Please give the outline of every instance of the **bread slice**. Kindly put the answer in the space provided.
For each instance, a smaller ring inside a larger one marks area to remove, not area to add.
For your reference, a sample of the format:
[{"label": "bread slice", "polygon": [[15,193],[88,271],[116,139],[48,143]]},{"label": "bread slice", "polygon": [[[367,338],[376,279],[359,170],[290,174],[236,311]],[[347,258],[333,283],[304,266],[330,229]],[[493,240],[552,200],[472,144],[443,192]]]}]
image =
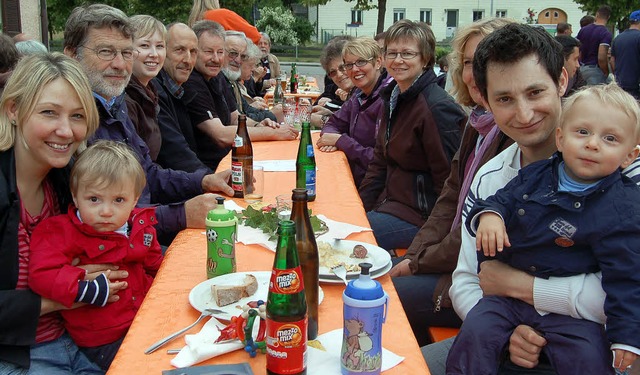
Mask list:
[{"label": "bread slice", "polygon": [[242,285],[212,285],[211,288],[212,294],[217,306],[222,307],[238,301],[242,298],[248,297],[254,294],[258,288],[258,282],[254,275],[247,274],[244,279]]}]

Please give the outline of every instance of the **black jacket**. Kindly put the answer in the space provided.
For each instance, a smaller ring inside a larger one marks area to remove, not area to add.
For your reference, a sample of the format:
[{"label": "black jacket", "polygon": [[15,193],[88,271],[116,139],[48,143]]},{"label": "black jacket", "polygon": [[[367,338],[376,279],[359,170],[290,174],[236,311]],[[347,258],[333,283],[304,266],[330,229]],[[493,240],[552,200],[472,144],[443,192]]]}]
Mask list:
[{"label": "black jacket", "polygon": [[[13,149],[0,152],[0,361],[7,361],[28,368],[30,363],[30,346],[35,344],[35,336],[41,308],[41,298],[28,289],[22,290],[15,290],[18,279],[18,226],[20,219],[20,201],[17,189],[15,162]],[[69,168],[51,170],[48,176],[55,190],[60,209],[65,212],[71,200],[69,189]]]}]

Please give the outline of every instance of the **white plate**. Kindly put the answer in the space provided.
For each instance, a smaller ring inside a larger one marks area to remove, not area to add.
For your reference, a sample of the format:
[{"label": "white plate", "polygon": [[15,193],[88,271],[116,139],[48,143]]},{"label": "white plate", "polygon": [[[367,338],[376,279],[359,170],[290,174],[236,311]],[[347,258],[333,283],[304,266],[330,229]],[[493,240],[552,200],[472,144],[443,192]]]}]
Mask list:
[{"label": "white plate", "polygon": [[[346,263],[356,265],[363,262],[368,262],[373,265],[369,272],[372,274],[388,265],[391,260],[390,254],[382,248],[365,242],[345,240],[336,240],[332,242],[328,242],[333,248],[351,254],[352,251],[355,245],[361,245],[365,247],[368,252],[366,257],[362,259],[356,258],[350,258],[346,255],[343,259]],[[319,271],[320,278],[327,277],[335,277],[334,273],[327,267],[320,264]],[[361,272],[357,271],[347,272],[347,276],[356,276]]]},{"label": "white plate", "polygon": [[[208,308],[213,308],[222,310],[231,316],[238,316],[242,311],[242,306],[251,301],[261,300],[266,301],[268,296],[269,284],[271,271],[253,271],[251,272],[241,272],[231,273],[215,277],[202,282],[194,287],[189,294],[189,302],[195,309],[201,312]],[[213,284],[228,285],[239,285],[243,283],[246,274],[251,274],[256,277],[258,284],[258,288],[254,295],[240,299],[238,302],[221,307],[217,306],[211,292],[211,287]],[[320,288],[318,297],[320,304],[325,296],[321,287]]]},{"label": "white plate", "polygon": [[[371,274],[371,279],[375,279],[386,274],[392,269],[393,263],[390,261],[386,266]],[[340,284],[344,284],[343,281],[336,276],[332,274],[332,276],[320,276],[319,280],[323,283]],[[346,279],[350,280],[358,278],[358,274],[354,275],[348,275]]]}]

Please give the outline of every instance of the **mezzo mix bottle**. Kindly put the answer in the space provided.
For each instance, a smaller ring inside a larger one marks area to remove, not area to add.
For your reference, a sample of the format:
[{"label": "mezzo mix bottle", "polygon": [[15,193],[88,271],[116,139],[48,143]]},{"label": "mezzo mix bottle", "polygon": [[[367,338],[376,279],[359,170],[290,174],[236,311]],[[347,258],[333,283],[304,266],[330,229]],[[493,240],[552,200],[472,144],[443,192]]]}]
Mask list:
[{"label": "mezzo mix bottle", "polygon": [[266,336],[267,356],[266,360],[267,374],[280,375],[291,375],[306,374],[307,328],[307,309],[303,278],[297,251],[294,222],[290,220],[280,221],[277,232],[278,240],[269,287],[266,310]]}]

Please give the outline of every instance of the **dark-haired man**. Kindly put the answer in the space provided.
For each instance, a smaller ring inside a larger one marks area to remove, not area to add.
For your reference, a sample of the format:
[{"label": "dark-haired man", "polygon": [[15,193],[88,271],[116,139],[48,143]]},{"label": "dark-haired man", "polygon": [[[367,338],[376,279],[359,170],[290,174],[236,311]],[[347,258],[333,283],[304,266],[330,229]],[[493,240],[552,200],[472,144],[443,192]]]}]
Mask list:
[{"label": "dark-haired man", "polygon": [[606,83],[609,72],[608,61],[608,50],[611,44],[612,39],[612,35],[606,26],[611,14],[611,7],[604,5],[597,10],[594,23],[581,28],[577,35],[577,39],[581,42],[580,50],[582,67],[580,69],[583,77],[589,85]]},{"label": "dark-haired man", "polygon": [[[476,84],[485,102],[485,106],[492,111],[496,123],[504,133],[516,142],[477,171],[464,206],[463,221],[476,199],[483,199],[493,194],[516,176],[519,169],[536,161],[550,157],[556,150],[554,132],[561,114],[561,99],[566,89],[567,77],[560,45],[543,29],[520,24],[511,24],[492,33],[480,42],[474,56],[473,71]],[[450,294],[455,311],[464,319],[467,314],[484,295],[495,295],[515,298],[530,304],[538,310],[604,323],[604,295],[598,274],[586,274],[569,277],[541,279],[510,267],[498,261],[484,261],[478,269],[475,241],[463,226],[462,244]],[[544,337],[530,326],[520,325],[513,332],[508,350],[508,359],[501,367],[499,374],[555,374],[545,357],[540,355],[547,343]],[[444,364],[452,339],[425,346],[423,352],[432,375],[444,374]],[[625,171],[629,176],[636,167],[637,161]]]}]

